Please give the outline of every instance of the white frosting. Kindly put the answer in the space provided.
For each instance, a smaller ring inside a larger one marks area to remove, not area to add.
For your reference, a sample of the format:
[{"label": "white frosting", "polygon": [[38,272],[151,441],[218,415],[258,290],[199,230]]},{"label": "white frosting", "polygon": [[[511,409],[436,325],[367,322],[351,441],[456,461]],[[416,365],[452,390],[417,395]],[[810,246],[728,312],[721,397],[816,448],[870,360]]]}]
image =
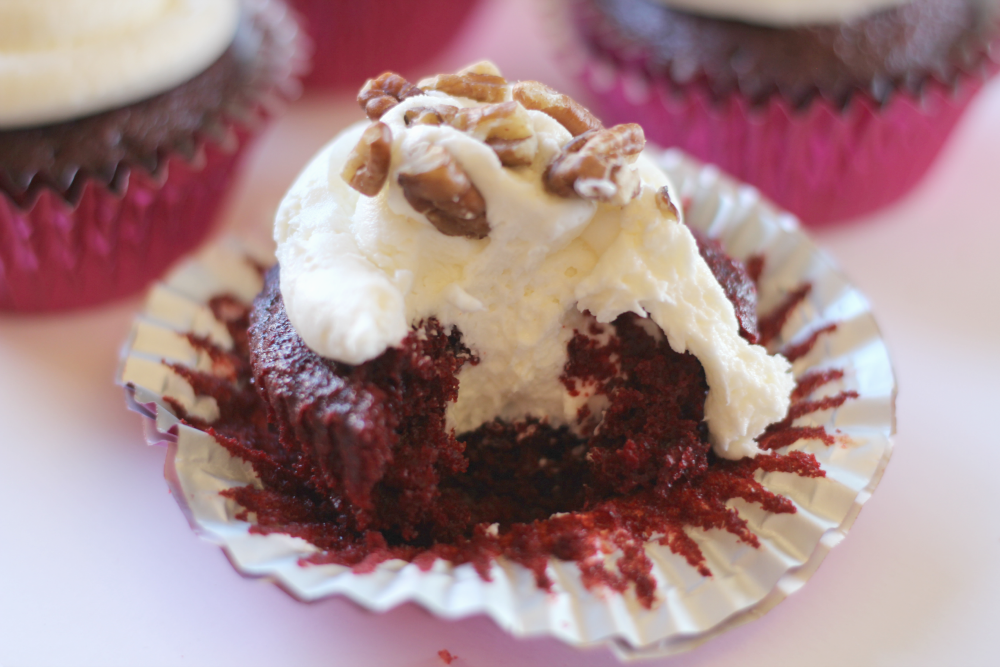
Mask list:
[{"label": "white frosting", "polygon": [[[661,214],[654,193],[668,182],[662,171],[642,156],[637,164],[644,183],[640,196],[625,207],[549,195],[542,186],[542,171],[571,137],[563,127],[542,112],[529,111],[540,144],[533,166],[507,170],[485,143],[447,126],[416,125],[405,128],[404,109],[442,101],[464,107],[469,101],[435,95],[408,99],[381,118],[393,130],[393,160],[387,184],[375,198],[361,196],[341,180],[341,170],[367,123],[360,123],[341,134],[310,163],[286,196],[277,214],[275,230],[283,296],[289,319],[307,344],[321,355],[355,365],[401,343],[412,323],[435,315],[446,327],[459,326],[465,344],[481,357],[479,365],[465,365],[459,375],[459,398],[449,409],[448,421],[460,434],[493,419],[547,418],[552,425],[574,424],[583,397],[570,397],[559,379],[567,359],[567,344],[586,309],[604,323],[627,311],[649,316],[666,334],[673,350],[694,352],[704,366],[710,388],[705,417],[717,452],[732,459],[758,452],[754,438],[786,414],[793,382],[787,361],[741,339],[732,305],[700,256],[690,231],[682,224]],[[406,148],[425,140],[446,148],[467,173],[485,199],[491,234],[482,240],[445,236],[408,204],[395,176]]]},{"label": "white frosting", "polygon": [[659,0],[670,6],[695,13],[777,26],[788,26],[808,24],[839,23],[905,3],[910,0]]},{"label": "white frosting", "polygon": [[66,120],[126,105],[177,86],[207,68],[232,42],[239,19],[239,0],[0,0],[0,128],[27,127]]}]

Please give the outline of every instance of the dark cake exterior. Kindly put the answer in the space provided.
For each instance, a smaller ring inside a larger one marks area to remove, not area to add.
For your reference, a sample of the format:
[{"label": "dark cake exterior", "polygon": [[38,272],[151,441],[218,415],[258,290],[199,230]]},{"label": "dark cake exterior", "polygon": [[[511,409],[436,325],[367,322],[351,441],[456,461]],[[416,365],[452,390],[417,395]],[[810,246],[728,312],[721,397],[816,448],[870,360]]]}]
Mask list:
[{"label": "dark cake exterior", "polygon": [[567,41],[564,57],[592,90],[595,107],[609,122],[639,122],[654,141],[664,146],[676,146],[754,186],[808,224],[826,224],[864,216],[901,198],[923,178],[966,108],[985,81],[997,71],[998,11],[995,0],[861,0],[857,2],[691,2],[687,0],[566,0],[553,30]]}]

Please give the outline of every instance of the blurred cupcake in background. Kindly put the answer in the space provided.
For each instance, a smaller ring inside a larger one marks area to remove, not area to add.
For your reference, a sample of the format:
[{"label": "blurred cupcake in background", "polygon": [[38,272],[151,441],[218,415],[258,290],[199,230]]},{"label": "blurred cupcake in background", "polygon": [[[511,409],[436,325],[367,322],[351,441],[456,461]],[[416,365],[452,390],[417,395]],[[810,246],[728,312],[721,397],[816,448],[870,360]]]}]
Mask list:
[{"label": "blurred cupcake in background", "polygon": [[407,73],[425,63],[441,52],[457,34],[479,0],[291,0],[314,44],[312,69],[304,81],[308,88],[344,88],[355,91],[374,73],[390,70]]},{"label": "blurred cupcake in background", "polygon": [[666,146],[678,146],[752,184],[808,223],[819,224],[856,217],[895,201],[913,187],[927,171],[975,93],[999,67],[997,4],[994,0],[565,0],[558,14],[574,32],[566,56],[595,94],[594,105],[607,123],[639,122],[652,140]]},{"label": "blurred cupcake in background", "polygon": [[249,140],[284,100],[299,93],[296,72],[304,68],[297,26],[283,2],[272,0],[3,0],[0,4],[0,310],[29,312],[85,307],[138,291],[207,235]]}]

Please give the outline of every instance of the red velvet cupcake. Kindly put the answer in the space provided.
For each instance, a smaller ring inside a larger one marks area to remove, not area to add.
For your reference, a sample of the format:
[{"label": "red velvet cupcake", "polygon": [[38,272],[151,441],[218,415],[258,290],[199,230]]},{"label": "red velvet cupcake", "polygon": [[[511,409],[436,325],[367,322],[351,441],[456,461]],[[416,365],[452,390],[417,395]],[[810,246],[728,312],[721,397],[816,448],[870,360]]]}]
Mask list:
[{"label": "red velvet cupcake", "polygon": [[12,94],[0,102],[0,310],[32,312],[84,307],[138,292],[207,235],[250,138],[262,128],[264,120],[299,89],[295,74],[303,67],[297,27],[282,1],[138,2],[112,12],[91,4],[46,13],[47,4],[33,1],[0,7],[0,23],[21,25],[18,31],[0,32],[5,48],[0,58],[0,83]]},{"label": "red velvet cupcake", "polygon": [[374,72],[390,70],[408,72],[436,56],[458,32],[477,4],[477,0],[425,0],[417,3],[404,0],[368,0],[361,2],[346,0],[290,0],[301,16],[306,30],[314,42],[313,65],[305,80],[307,86],[313,88],[343,87],[356,90]]},{"label": "red velvet cupcake", "polygon": [[859,216],[889,204],[908,192],[925,174],[974,95],[997,69],[995,46],[999,36],[993,0],[857,0],[846,2],[761,0],[745,3],[718,0],[702,4],[685,0],[570,0],[568,22],[578,34],[567,56],[596,95],[594,102],[607,122],[639,122],[660,145],[678,146],[750,183],[808,223],[825,223]]}]

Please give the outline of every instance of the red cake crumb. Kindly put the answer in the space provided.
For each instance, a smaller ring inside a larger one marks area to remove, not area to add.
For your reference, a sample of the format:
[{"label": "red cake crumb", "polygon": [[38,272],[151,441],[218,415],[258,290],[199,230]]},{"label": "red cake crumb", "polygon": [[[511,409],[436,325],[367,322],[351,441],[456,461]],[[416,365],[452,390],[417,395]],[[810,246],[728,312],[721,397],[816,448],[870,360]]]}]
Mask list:
[{"label": "red cake crumb", "polygon": [[766,316],[760,318],[758,323],[759,337],[758,344],[765,345],[778,338],[784,325],[792,313],[808,296],[812,288],[811,284],[805,284],[788,294],[780,305],[773,311]]},{"label": "red cake crumb", "polygon": [[447,665],[451,665],[454,661],[458,660],[458,656],[453,655],[447,650],[438,650],[438,655],[442,662]]},{"label": "red cake crumb", "polygon": [[753,255],[745,261],[745,270],[753,283],[759,286],[761,276],[763,272],[765,261],[764,257],[761,255]]},{"label": "red cake crumb", "polygon": [[[298,396],[275,394],[286,385],[252,367],[248,307],[223,297],[209,304],[235,340],[230,352],[192,335],[189,342],[212,359],[212,374],[171,366],[201,395],[215,397],[221,416],[208,425],[171,402],[181,419],[208,432],[232,454],[251,463],[264,488],[240,487],[223,492],[242,506],[241,519],[255,515],[254,533],[285,533],[308,540],[322,550],[307,561],[342,564],[367,573],[385,560],[400,558],[428,570],[438,558],[471,565],[488,581],[493,560],[501,556],[531,569],[540,588],[552,588],[546,569],[550,557],[578,563],[585,584],[623,591],[631,587],[644,606],[654,604],[656,584],[644,546],[653,540],[671,549],[706,577],[710,575],[704,555],[685,528],[723,529],[756,548],[758,539],[727,501],[738,497],[777,514],[796,511],[790,500],[769,491],[754,478],[757,470],[788,472],[809,478],[825,476],[814,456],[798,451],[774,453],[804,437],[834,442],[822,427],[793,427],[796,417],[837,406],[858,394],[849,391],[814,400],[809,397],[821,387],[844,376],[838,369],[809,374],[799,380],[788,417],[768,428],[759,444],[773,453],[732,462],[718,458],[711,449],[703,416],[707,386],[701,365],[693,355],[675,353],[664,338],[653,338],[636,315],[622,315],[613,324],[613,336],[595,323],[572,337],[562,381],[571,392],[586,388],[609,402],[597,433],[585,439],[533,419],[514,424],[495,421],[456,438],[444,430],[444,412],[457,387],[455,376],[464,363],[475,363],[456,330],[446,331],[434,320],[419,324],[398,348],[359,368],[304,356],[293,358],[317,385],[330,389],[329,373],[338,378],[331,391]],[[307,419],[289,422],[275,412],[275,402],[283,411],[307,405],[351,424],[359,444],[372,441],[366,429],[382,427],[376,458],[346,460],[351,448],[335,453],[302,444],[322,437],[301,426]],[[773,332],[809,290],[799,289],[759,327],[762,337]],[[263,334],[286,336],[279,294],[268,306],[278,318]],[[605,565],[608,554],[620,553],[613,566]]]},{"label": "red cake crumb", "polygon": [[757,301],[757,291],[756,284],[759,274],[751,273],[748,267],[732,258],[724,252],[720,243],[715,239],[711,239],[699,230],[691,229],[692,233],[696,241],[701,255],[724,290],[728,299],[733,303],[741,334],[751,344],[758,342],[758,323],[756,311]]},{"label": "red cake crumb", "polygon": [[836,331],[837,325],[834,323],[825,326],[812,333],[807,339],[800,343],[788,346],[781,351],[788,361],[793,362],[807,355],[815,346],[821,336]]}]

